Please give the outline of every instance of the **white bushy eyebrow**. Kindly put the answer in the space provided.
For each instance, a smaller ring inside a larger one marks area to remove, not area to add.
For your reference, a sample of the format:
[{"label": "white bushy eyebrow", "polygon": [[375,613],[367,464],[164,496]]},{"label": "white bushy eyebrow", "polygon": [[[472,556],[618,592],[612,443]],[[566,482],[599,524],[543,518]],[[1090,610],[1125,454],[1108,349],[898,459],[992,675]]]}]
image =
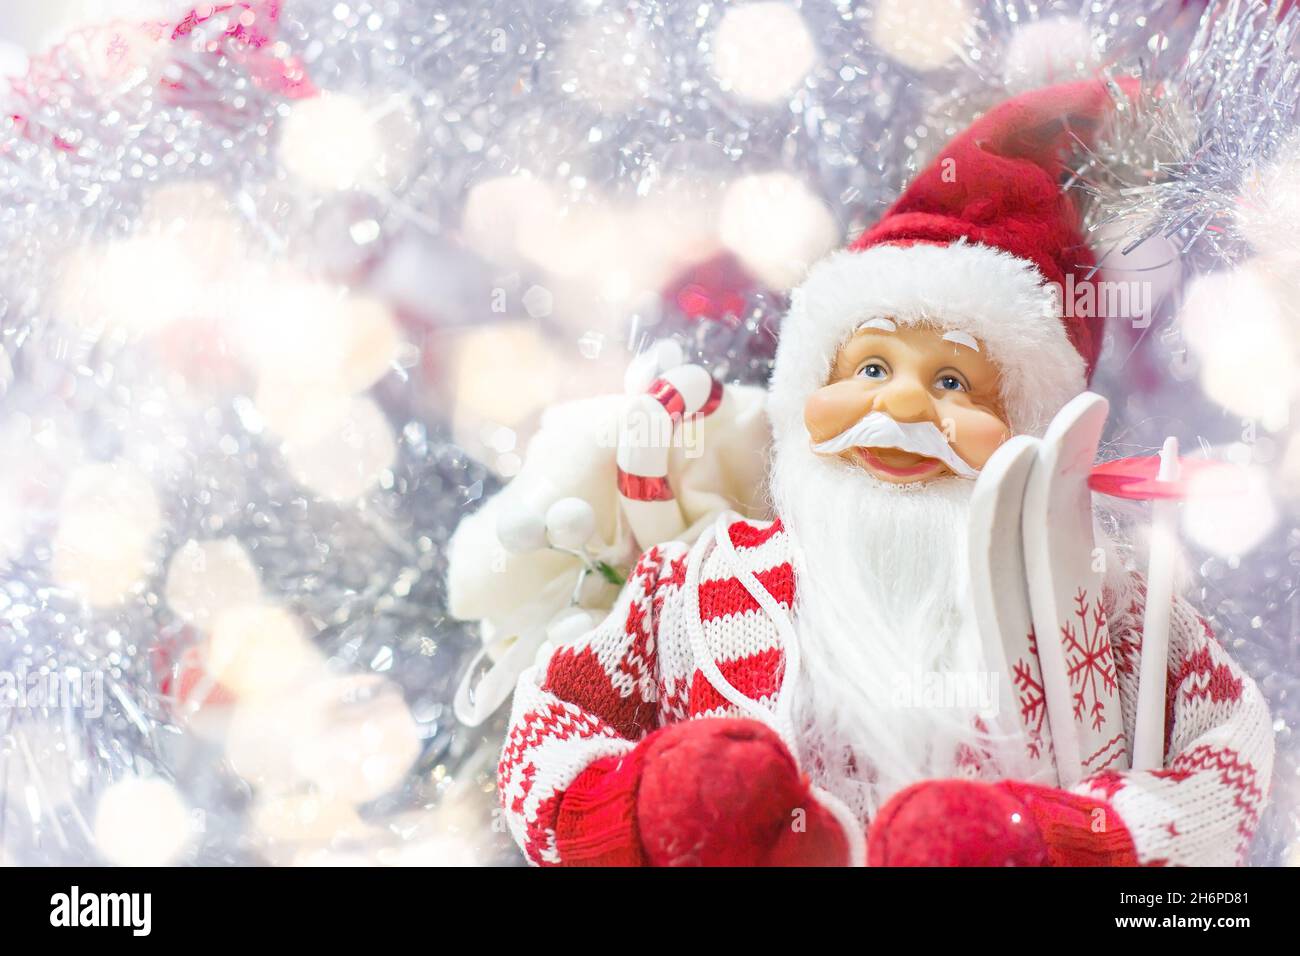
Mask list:
[{"label": "white bushy eyebrow", "polygon": [[980,347],[976,339],[970,334],[963,331],[958,330],[946,332],[942,337],[942,340],[952,342],[956,344],[964,346],[976,352],[981,352]]},{"label": "white bushy eyebrow", "polygon": [[892,319],[880,317],[869,319],[858,327],[858,331],[870,329],[893,333],[897,331],[897,325]]}]

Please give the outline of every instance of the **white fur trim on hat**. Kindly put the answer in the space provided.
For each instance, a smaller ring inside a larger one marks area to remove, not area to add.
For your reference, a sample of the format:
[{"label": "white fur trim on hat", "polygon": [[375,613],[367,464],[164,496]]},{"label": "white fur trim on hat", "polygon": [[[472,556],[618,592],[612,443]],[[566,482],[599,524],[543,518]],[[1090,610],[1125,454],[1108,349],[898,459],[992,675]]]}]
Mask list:
[{"label": "white fur trim on hat", "polygon": [[889,316],[901,325],[930,324],[946,332],[958,330],[972,334],[1002,373],[1002,396],[1014,433],[1041,434],[1057,410],[1086,387],[1085,361],[1068,339],[1061,317],[1061,289],[1046,281],[1033,263],[992,247],[962,241],[948,245],[877,245],[861,251],[841,250],[818,262],[792,295],[791,306],[781,328],[769,396],[769,410],[778,443],[796,435],[806,439],[802,408],[809,394],[827,383],[838,348],[865,320]]}]

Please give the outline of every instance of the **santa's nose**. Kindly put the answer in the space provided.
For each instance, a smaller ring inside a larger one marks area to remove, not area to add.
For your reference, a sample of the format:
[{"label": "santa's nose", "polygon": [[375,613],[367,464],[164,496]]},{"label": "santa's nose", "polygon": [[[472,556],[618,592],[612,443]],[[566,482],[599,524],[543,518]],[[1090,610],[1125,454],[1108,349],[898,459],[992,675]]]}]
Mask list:
[{"label": "santa's nose", "polygon": [[897,421],[902,422],[937,421],[937,415],[934,401],[929,392],[918,383],[906,378],[898,378],[881,388],[875,395],[874,410],[885,412]]}]

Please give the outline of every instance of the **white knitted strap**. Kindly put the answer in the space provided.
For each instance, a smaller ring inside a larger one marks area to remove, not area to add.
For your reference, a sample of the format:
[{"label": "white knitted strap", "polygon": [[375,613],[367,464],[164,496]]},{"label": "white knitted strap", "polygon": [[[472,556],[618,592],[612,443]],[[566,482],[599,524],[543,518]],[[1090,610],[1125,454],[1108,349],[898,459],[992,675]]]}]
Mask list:
[{"label": "white knitted strap", "polygon": [[[700,576],[711,542],[710,536],[706,533],[700,536],[688,556],[685,585],[685,612],[687,633],[695,665],[704,677],[722,697],[744,712],[770,727],[785,739],[772,714],[758,702],[745,695],[729,682],[721,672],[709,647],[703,630],[699,605]],[[725,515],[718,522],[725,522]]]},{"label": "white knitted strap", "polygon": [[774,727],[797,757],[796,740],[792,713],[795,685],[801,665],[799,642],[790,617],[751,571],[742,566],[729,533],[729,527],[735,521],[743,520],[738,514],[726,512],[716,526],[715,536],[719,547],[726,556],[728,568],[736,577],[769,617],[777,629],[785,666],[774,709]]},{"label": "white knitted strap", "polygon": [[[717,527],[716,536],[719,547],[729,556],[730,569],[773,622],[780,637],[785,663],[785,668],[775,707],[775,727],[798,764],[798,749],[793,716],[793,705],[801,662],[801,647],[790,616],[751,571],[741,565],[728,529],[733,520],[742,520],[740,516],[728,513]],[[866,847],[865,834],[858,818],[842,800],[819,786],[811,785],[811,793],[835,818],[843,830],[850,853],[849,866],[866,866]]]},{"label": "white knitted strap", "polygon": [[[770,712],[757,701],[745,695],[726,679],[707,645],[699,612],[699,584],[702,566],[707,555],[710,536],[703,533],[688,556],[685,610],[688,636],[695,663],[705,678],[722,697],[771,728],[783,740],[798,768],[799,755],[792,714],[795,688],[801,663],[799,643],[790,617],[751,571],[741,565],[729,532],[732,523],[743,518],[728,511],[718,518],[713,538],[726,558],[724,572],[733,574],[775,624],[785,663],[785,667],[774,711]],[[866,840],[860,821],[839,798],[813,784],[809,791],[835,818],[844,832],[850,855],[849,866],[866,866]]]}]

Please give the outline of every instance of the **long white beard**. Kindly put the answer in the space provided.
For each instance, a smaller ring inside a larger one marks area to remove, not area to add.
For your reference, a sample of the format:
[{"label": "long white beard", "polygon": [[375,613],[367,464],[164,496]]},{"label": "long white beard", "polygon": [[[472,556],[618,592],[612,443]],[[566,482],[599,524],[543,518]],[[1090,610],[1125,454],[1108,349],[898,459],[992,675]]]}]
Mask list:
[{"label": "long white beard", "polygon": [[787,443],[775,456],[771,488],[774,504],[795,546],[796,600],[794,624],[801,648],[802,665],[793,700],[801,763],[817,783],[843,800],[865,823],[895,791],[922,779],[975,775],[1001,776],[986,757],[978,772],[970,756],[998,753],[1003,743],[990,739],[977,719],[986,699],[958,701],[958,706],[928,706],[917,694],[925,681],[975,677],[984,688],[992,678],[969,612],[966,546],[971,480],[950,478],[903,486],[881,482],[843,460],[826,458]]}]

